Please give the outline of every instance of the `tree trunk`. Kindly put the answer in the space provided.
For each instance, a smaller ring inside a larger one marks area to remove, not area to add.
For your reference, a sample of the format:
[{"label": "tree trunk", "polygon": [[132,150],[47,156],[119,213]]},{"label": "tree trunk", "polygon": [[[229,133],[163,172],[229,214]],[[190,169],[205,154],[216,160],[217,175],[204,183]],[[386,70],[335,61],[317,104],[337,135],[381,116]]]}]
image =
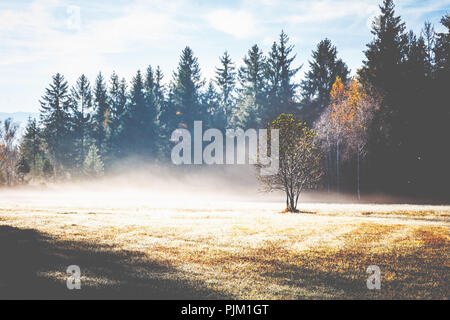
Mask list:
[{"label": "tree trunk", "polygon": [[357,195],[359,201],[360,199],[360,154],[358,149],[357,154]]},{"label": "tree trunk", "polygon": [[296,212],[296,207],[294,197],[295,196],[291,195],[289,201],[290,201],[289,210],[291,212]]},{"label": "tree trunk", "polygon": [[331,178],[330,172],[331,154],[331,150],[329,149],[326,156],[326,165],[327,183],[327,187],[328,193],[330,192]]},{"label": "tree trunk", "polygon": [[340,180],[339,163],[339,140],[338,138],[336,145],[336,167],[337,173],[336,171],[337,177],[337,183],[336,181],[337,187],[337,192],[341,191],[340,190]]}]

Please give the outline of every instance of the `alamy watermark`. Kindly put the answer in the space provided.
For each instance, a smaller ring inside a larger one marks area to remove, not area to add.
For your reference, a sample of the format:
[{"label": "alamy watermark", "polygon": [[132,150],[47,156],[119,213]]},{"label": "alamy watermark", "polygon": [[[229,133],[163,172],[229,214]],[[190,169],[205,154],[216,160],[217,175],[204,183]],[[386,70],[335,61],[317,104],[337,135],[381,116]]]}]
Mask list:
[{"label": "alamy watermark", "polygon": [[370,265],[365,272],[371,275],[368,278],[366,283],[369,290],[373,290],[377,289],[377,290],[381,289],[381,272],[379,266],[375,265]]},{"label": "alamy watermark", "polygon": [[[270,129],[270,155],[268,155],[268,129],[248,129],[245,131],[242,129],[226,129],[225,140],[223,134],[219,129],[212,128],[207,129],[203,134],[202,121],[194,121],[193,136],[192,138],[190,130],[179,128],[173,131],[171,137],[171,141],[178,143],[172,148],[171,155],[171,159],[174,164],[179,165],[184,164],[188,165],[195,164],[197,165],[204,164],[210,165],[257,164],[261,165],[260,175],[272,175],[277,173],[279,168],[279,129]],[[204,142],[211,142],[203,148]]]},{"label": "alamy watermark", "polygon": [[69,265],[66,271],[69,276],[66,281],[67,288],[70,290],[77,289],[77,290],[81,289],[81,270],[79,266],[77,265]]}]

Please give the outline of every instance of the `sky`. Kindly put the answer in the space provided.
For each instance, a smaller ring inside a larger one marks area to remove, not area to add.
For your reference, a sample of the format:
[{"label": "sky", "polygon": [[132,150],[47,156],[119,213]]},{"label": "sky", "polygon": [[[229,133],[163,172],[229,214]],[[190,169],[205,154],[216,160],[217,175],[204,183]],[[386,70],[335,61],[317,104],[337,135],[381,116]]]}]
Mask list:
[{"label": "sky", "polygon": [[[219,57],[227,50],[238,68],[241,64],[242,59],[252,45],[256,43],[267,53],[272,43],[277,40],[282,29],[287,33],[297,55],[295,66],[303,65],[295,80],[299,81],[308,69],[310,57],[318,42],[327,36],[337,48],[339,57],[343,59],[354,73],[364,58],[363,50],[372,37],[370,30],[371,21],[379,12],[378,6],[382,0],[361,0],[357,1],[331,0],[231,0],[227,1],[173,0],[23,0],[0,0],[0,112],[39,112],[39,100],[55,73],[62,73],[72,86],[81,74],[88,76],[92,84],[100,70],[107,79],[114,70],[120,76],[130,80],[139,68],[143,73],[149,65],[160,66],[165,76],[165,82],[170,81],[178,62],[181,51],[187,45],[192,48],[199,61],[203,77],[208,80],[214,76],[215,67],[219,66]],[[419,33],[426,19],[434,24],[436,31],[443,31],[439,21],[443,15],[450,12],[450,0],[396,0],[396,14],[402,16],[407,28]]]}]

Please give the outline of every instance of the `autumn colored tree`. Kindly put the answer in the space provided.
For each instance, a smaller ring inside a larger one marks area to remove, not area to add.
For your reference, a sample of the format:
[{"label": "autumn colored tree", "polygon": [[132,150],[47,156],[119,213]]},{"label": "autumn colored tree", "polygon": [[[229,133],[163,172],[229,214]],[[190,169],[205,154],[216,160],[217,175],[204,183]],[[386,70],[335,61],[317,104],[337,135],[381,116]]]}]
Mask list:
[{"label": "autumn colored tree", "polygon": [[336,77],[336,80],[332,87],[330,94],[330,111],[329,115],[330,117],[331,133],[336,146],[336,168],[337,190],[339,193],[340,183],[340,159],[341,143],[345,138],[346,134],[351,130],[353,119],[355,116],[355,109],[349,97],[349,93],[346,89],[340,77]]},{"label": "autumn colored tree", "polygon": [[378,107],[376,95],[373,91],[370,95],[356,78],[351,80],[349,87],[347,97],[348,101],[347,103],[349,108],[353,110],[354,114],[347,126],[347,132],[345,137],[348,150],[356,154],[356,174],[357,178],[356,185],[358,201],[360,198],[360,184],[361,158],[365,157],[367,153],[367,147],[369,131],[369,127],[373,118],[374,113]]}]

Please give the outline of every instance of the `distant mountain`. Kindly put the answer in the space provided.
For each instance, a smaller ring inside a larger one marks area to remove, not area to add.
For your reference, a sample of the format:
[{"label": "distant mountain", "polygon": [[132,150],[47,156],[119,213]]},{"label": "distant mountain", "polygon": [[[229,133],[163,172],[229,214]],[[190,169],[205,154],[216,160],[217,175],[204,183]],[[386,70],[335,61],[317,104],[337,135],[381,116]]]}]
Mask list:
[{"label": "distant mountain", "polygon": [[20,137],[23,133],[28,121],[29,117],[38,119],[39,121],[39,113],[35,112],[16,112],[10,113],[0,112],[0,122],[2,122],[6,119],[8,118],[12,118],[13,122],[18,124],[19,126],[19,135]]}]

